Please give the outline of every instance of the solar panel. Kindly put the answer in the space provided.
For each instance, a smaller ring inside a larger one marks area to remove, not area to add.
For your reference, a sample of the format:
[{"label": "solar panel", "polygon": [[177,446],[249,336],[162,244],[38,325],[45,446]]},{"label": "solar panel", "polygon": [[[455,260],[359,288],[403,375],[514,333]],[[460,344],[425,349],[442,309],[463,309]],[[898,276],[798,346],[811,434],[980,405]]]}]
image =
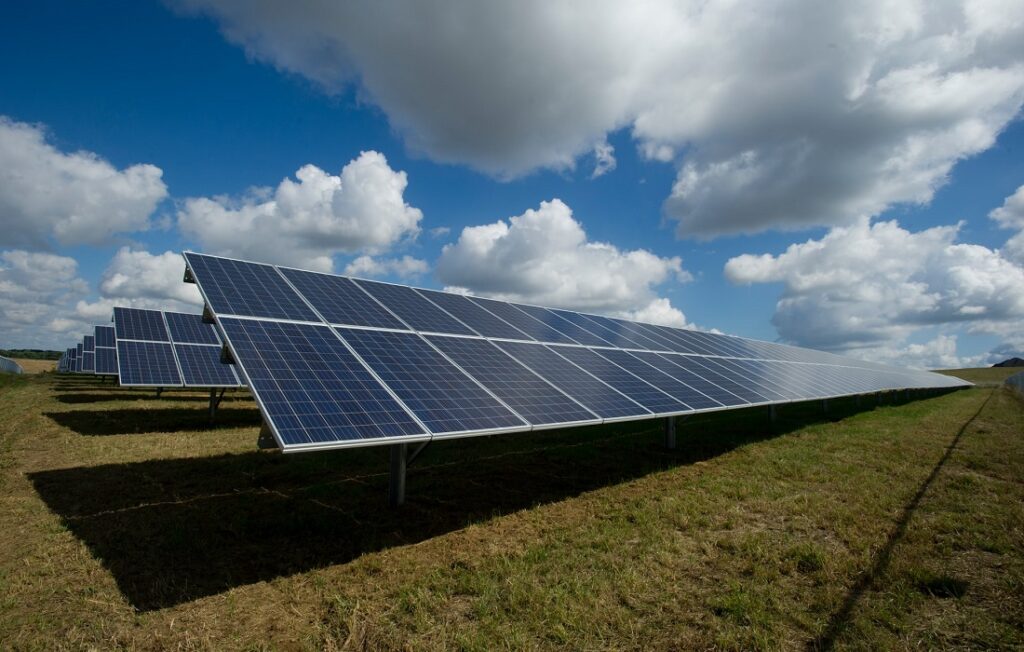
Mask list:
[{"label": "solar panel", "polygon": [[216,333],[215,327],[211,324],[204,323],[201,315],[172,312],[164,312],[172,343],[207,344],[220,345],[221,343]]},{"label": "solar panel", "polygon": [[82,372],[85,373],[95,373],[95,351],[83,351]]},{"label": "solar panel", "polygon": [[[899,387],[953,387],[962,382],[933,374],[897,369],[776,344],[550,308],[533,306],[187,253],[188,277],[196,281],[237,364],[238,377],[247,378],[269,428],[285,451],[395,443],[519,430],[589,424],[841,395]],[[179,362],[186,369],[179,331],[168,317]],[[208,335],[189,332],[192,339],[206,338],[208,353],[197,357],[212,358],[216,346]],[[200,322],[192,315],[190,325],[197,329]]]},{"label": "solar panel", "polygon": [[409,287],[393,285],[360,279],[355,282],[412,329],[424,332],[446,333],[470,335],[474,332],[446,312],[429,301]]},{"label": "solar panel", "polygon": [[76,346],[76,358],[75,371],[80,373],[83,372],[83,360],[84,356],[83,343],[78,343]]},{"label": "solar panel", "polygon": [[579,402],[592,412],[604,419],[644,416],[650,416],[651,412],[638,403],[542,344],[536,344],[513,342],[496,342],[498,347]]},{"label": "solar panel", "polygon": [[435,435],[494,430],[527,430],[528,425],[482,387],[455,366],[417,334],[400,332],[346,329],[337,330],[372,370]]},{"label": "solar panel", "polygon": [[350,279],[336,276],[286,268],[279,269],[329,324],[367,326],[397,329],[403,329],[407,327]]},{"label": "solar panel", "polygon": [[165,342],[169,341],[166,326],[161,312],[157,310],[149,310],[132,308],[116,307],[113,310],[116,338],[118,340],[159,341]]},{"label": "solar panel", "polygon": [[157,387],[180,386],[182,382],[170,342],[151,342],[131,340],[119,340],[117,344],[118,374],[122,385],[131,386],[148,386]]},{"label": "solar panel", "polygon": [[466,297],[461,295],[430,290],[416,289],[417,292],[455,317],[479,334],[486,337],[522,340],[532,340],[531,337],[478,305]]},{"label": "solar panel", "polygon": [[210,256],[185,253],[185,259],[207,302],[217,314],[275,318],[318,322],[321,321],[299,295],[272,266],[244,262]]},{"label": "solar panel", "polygon": [[115,339],[115,329],[111,326],[101,326],[99,325],[95,327],[95,345],[98,347],[105,347],[112,348],[116,346]]},{"label": "solar panel", "polygon": [[237,363],[244,369],[251,389],[279,441],[278,445],[287,450],[312,449],[345,443],[349,445],[427,440],[429,435],[392,395],[355,357],[330,327],[270,321],[246,320],[222,317],[218,319]]},{"label": "solar panel", "polygon": [[525,313],[509,303],[476,297],[467,297],[472,301],[537,341],[555,343],[577,343],[573,339]]},{"label": "solar panel", "polygon": [[99,375],[118,375],[116,348],[108,347],[97,347],[95,353],[95,373]]},{"label": "solar panel", "polygon": [[95,335],[85,335],[83,339],[83,352],[94,352],[95,346]]},{"label": "solar panel", "polygon": [[500,350],[491,342],[480,339],[437,336],[428,336],[428,340],[491,392],[507,404],[533,426],[542,426],[560,424],[574,424],[600,422],[599,418],[561,391]]},{"label": "solar panel", "polygon": [[226,364],[221,361],[221,345],[174,344],[173,348],[182,373],[182,384],[187,387],[202,387],[206,388],[223,387],[236,387],[240,385],[231,364]]}]

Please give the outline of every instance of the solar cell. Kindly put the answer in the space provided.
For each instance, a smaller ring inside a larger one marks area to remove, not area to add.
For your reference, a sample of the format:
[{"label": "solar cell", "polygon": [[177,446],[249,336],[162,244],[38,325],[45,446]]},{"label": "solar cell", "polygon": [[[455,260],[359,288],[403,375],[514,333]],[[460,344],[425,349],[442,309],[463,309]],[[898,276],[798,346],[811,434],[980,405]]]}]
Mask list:
[{"label": "solar cell", "polygon": [[551,349],[631,398],[655,414],[677,413],[691,410],[691,408],[658,388],[589,349],[571,346],[550,345]]},{"label": "solar cell", "polygon": [[213,324],[204,323],[201,315],[172,312],[164,312],[172,343],[179,343],[206,344],[220,345],[220,341]]},{"label": "solar cell", "polygon": [[723,406],[740,405],[742,401],[717,385],[698,375],[690,373],[674,363],[680,359],[687,357],[676,354],[648,352],[631,352],[632,355],[688,387],[697,394],[688,398],[687,402],[696,409],[714,408]]},{"label": "solar cell", "polygon": [[409,287],[359,279],[354,281],[415,331],[468,335],[475,334],[470,329],[440,308]]},{"label": "solar cell", "polygon": [[762,403],[768,400],[765,396],[742,384],[742,378],[736,376],[735,372],[728,372],[717,365],[713,364],[714,358],[698,356],[680,356],[671,357],[671,362],[712,384],[749,403]]},{"label": "solar cell", "polygon": [[239,382],[233,370],[232,365],[221,362],[221,345],[174,344],[174,350],[181,370],[183,384],[188,387],[237,387]]},{"label": "solar cell", "polygon": [[649,416],[651,412],[639,404],[568,360],[541,344],[513,342],[495,342],[497,346],[565,393],[579,402],[592,412],[604,419],[612,419],[645,415]]},{"label": "solar cell", "polygon": [[287,268],[278,268],[327,322],[335,324],[401,329],[408,327],[348,278]]},{"label": "solar cell", "polygon": [[480,339],[437,336],[428,336],[427,339],[490,391],[534,426],[600,422],[598,418],[569,397],[499,349],[489,341]]},{"label": "solar cell", "polygon": [[135,386],[152,386],[157,387],[180,386],[182,382],[170,343],[127,340],[119,340],[117,344],[118,374],[122,385]]},{"label": "solar cell", "polygon": [[95,335],[85,335],[83,339],[83,351],[88,352],[93,352],[95,348]]},{"label": "solar cell", "polygon": [[590,330],[578,324],[563,318],[553,311],[544,308],[518,304],[510,304],[551,328],[559,332],[580,344],[598,346],[611,346],[611,342],[600,337]]},{"label": "solar cell", "polygon": [[591,349],[601,356],[637,376],[683,403],[690,409],[701,409],[705,407],[718,407],[718,405],[695,389],[650,365],[638,357],[631,352],[609,349]]},{"label": "solar cell", "polygon": [[234,315],[286,319],[313,322],[321,321],[301,297],[272,266],[233,260],[186,252],[184,256],[195,279],[213,311],[219,315]]},{"label": "solar cell", "polygon": [[338,331],[372,370],[435,435],[474,431],[528,429],[528,425],[418,335],[411,333],[337,328]]},{"label": "solar cell", "polygon": [[95,373],[95,351],[86,351],[83,353],[82,372],[85,373]]},{"label": "solar cell", "polygon": [[111,326],[95,326],[95,343],[97,347],[107,347],[111,348],[115,347],[115,329]]},{"label": "solar cell", "polygon": [[219,317],[219,322],[236,361],[245,371],[250,387],[283,448],[290,450],[337,446],[425,440],[430,436],[389,392],[355,357],[331,328],[325,325],[311,325]]},{"label": "solar cell", "polygon": [[113,311],[116,336],[116,340],[133,340],[165,342],[169,341],[166,326],[161,312],[157,310],[147,310],[131,308],[115,307]]},{"label": "solar cell", "polygon": [[601,328],[599,332],[602,338],[611,342],[617,347],[622,348],[654,350],[666,350],[666,346],[647,337],[637,330],[630,330],[617,320],[601,316],[575,313],[582,322],[581,325],[592,330],[588,324],[592,324]]},{"label": "solar cell", "polygon": [[96,347],[95,354],[95,373],[101,375],[114,375],[118,374],[116,349],[111,347]]},{"label": "solar cell", "polygon": [[573,339],[525,313],[509,303],[476,297],[468,297],[471,301],[538,341],[556,343],[576,343]]},{"label": "solar cell", "polygon": [[754,373],[738,364],[736,360],[725,358],[705,358],[700,361],[705,362],[708,366],[728,377],[733,379],[743,386],[752,390],[769,401],[773,402],[791,400],[797,397],[788,394],[777,386],[768,378],[764,374]]},{"label": "solar cell", "polygon": [[450,293],[427,290],[417,288],[416,291],[455,317],[481,335],[487,337],[522,340],[532,340],[531,337],[481,307],[466,297]]}]

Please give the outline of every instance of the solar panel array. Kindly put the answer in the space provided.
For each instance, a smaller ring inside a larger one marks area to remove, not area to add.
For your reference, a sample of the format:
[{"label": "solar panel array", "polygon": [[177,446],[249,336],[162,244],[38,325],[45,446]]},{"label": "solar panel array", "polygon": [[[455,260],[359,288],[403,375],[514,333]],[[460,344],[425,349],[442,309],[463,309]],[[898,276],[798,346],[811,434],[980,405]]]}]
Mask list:
[{"label": "solar panel array", "polygon": [[117,371],[122,386],[177,387],[197,387],[208,388],[241,386],[232,365],[221,362],[222,344],[214,326],[203,322],[200,315],[120,307],[115,307],[113,316]]},{"label": "solar panel array", "polygon": [[115,333],[115,328],[111,326],[97,325],[95,329],[95,362],[94,367],[96,375],[118,375]]},{"label": "solar panel array", "polygon": [[591,424],[859,394],[894,389],[956,387],[967,383],[939,374],[901,369],[778,344],[364,280],[190,253],[186,253],[187,277],[196,282],[278,445],[285,451],[348,447]]}]

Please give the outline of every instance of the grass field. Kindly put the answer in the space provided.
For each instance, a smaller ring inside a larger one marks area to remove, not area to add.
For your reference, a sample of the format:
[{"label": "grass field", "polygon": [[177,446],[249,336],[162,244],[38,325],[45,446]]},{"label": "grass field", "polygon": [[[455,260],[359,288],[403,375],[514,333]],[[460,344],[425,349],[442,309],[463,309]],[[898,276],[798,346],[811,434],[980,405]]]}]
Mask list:
[{"label": "grass field", "polygon": [[1016,367],[986,367],[984,368],[954,369],[948,370],[938,370],[937,373],[959,377],[969,381],[980,386],[992,386],[1002,384],[1005,379],[1017,373],[1024,371],[1024,368]]},{"label": "grass field", "polygon": [[56,361],[39,359],[13,358],[22,368],[25,373],[30,374],[40,373],[54,370],[56,366]]},{"label": "grass field", "polygon": [[215,425],[208,425],[203,394],[119,389],[92,379],[43,374],[0,379],[0,648],[7,649],[771,649],[1006,648],[1024,647],[1024,402],[1000,388],[979,388],[857,412],[853,401],[831,402],[827,421],[817,405],[787,406],[772,427],[763,409],[722,413],[681,423],[678,451],[665,451],[657,424],[622,425],[432,444],[409,471],[407,506],[394,511],[385,508],[387,451],[376,449],[285,456],[254,450],[261,418],[245,395],[226,401]]}]

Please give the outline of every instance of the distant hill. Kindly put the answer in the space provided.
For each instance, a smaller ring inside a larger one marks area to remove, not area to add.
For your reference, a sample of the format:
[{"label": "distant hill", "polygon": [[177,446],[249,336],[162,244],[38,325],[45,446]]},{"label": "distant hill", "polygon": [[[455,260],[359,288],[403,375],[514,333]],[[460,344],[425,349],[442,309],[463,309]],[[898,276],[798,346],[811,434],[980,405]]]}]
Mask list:
[{"label": "distant hill", "polygon": [[24,349],[4,350],[0,349],[0,355],[11,358],[31,359],[54,360],[58,360],[62,352],[56,351],[43,350],[35,349]]},{"label": "distant hill", "polygon": [[1024,359],[1018,357],[1014,357],[992,365],[994,367],[1024,367]]}]

